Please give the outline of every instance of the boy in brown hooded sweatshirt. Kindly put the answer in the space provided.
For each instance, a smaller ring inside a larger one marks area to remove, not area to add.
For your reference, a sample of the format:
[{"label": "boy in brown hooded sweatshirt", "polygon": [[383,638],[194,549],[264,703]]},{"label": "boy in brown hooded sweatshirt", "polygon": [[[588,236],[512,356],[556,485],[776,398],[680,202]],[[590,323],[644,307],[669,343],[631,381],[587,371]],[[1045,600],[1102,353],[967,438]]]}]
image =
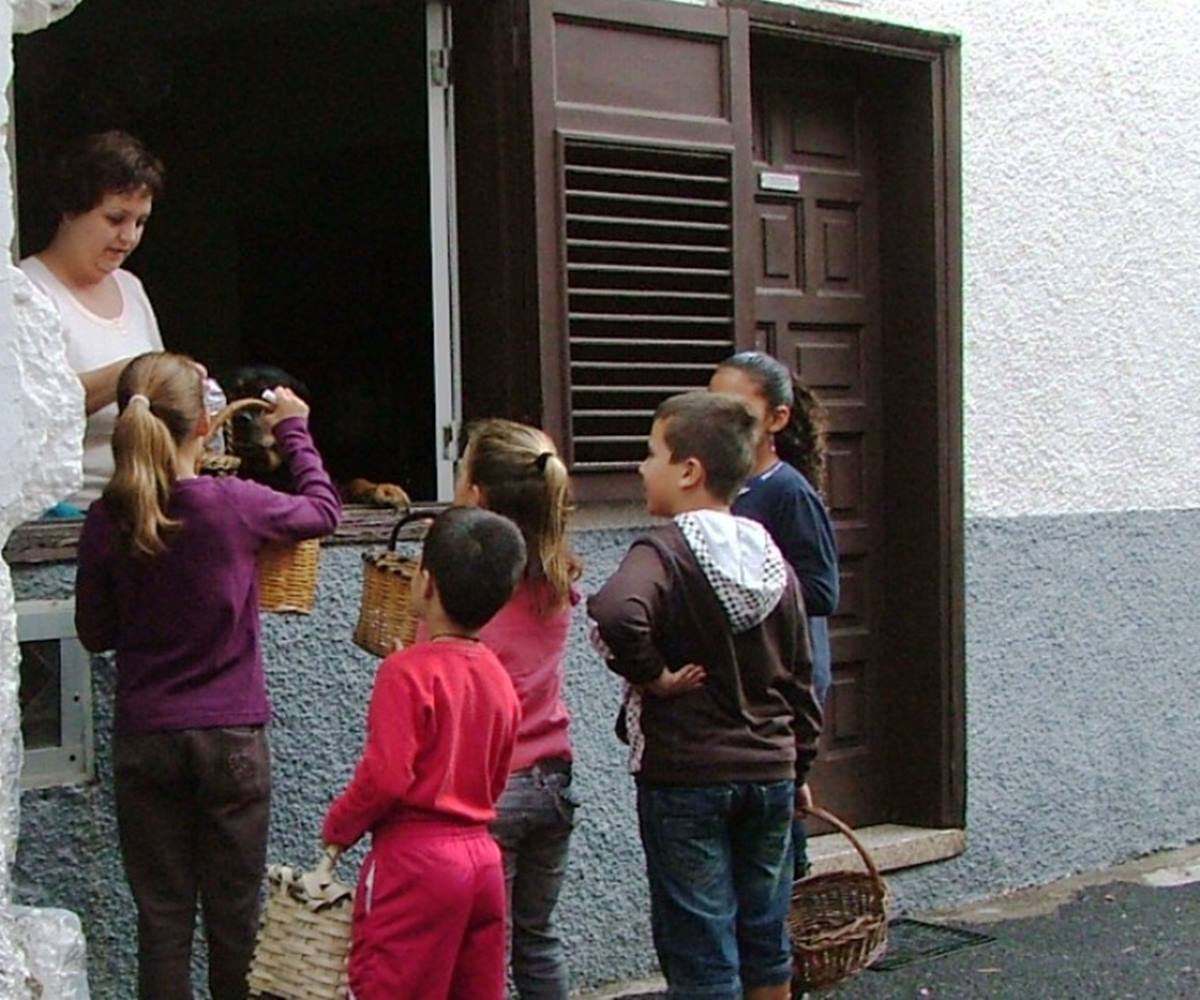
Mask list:
[{"label": "boy in brown hooded sweatshirt", "polygon": [[655,948],[673,1000],[787,1000],[792,957],[786,924],[793,866],[792,821],[795,803],[815,753],[821,713],[813,692],[804,606],[792,570],[760,524],[730,514],[730,504],[751,467],[755,420],[742,400],[701,391],[667,399],[657,410],[642,473],[649,513],[672,518],[635,541],[615,575],[587,603],[595,640],[609,667],[630,683],[622,716],[638,793],[639,825],[646,858]]}]

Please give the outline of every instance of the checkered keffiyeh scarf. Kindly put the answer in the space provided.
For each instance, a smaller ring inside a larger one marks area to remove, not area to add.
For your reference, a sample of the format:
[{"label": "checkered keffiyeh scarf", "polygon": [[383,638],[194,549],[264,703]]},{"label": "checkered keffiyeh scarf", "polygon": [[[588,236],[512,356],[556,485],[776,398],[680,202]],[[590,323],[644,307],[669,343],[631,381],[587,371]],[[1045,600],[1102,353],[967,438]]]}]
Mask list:
[{"label": "checkered keffiyeh scarf", "polygon": [[787,584],[787,571],[784,557],[763,526],[750,519],[715,511],[693,511],[675,516],[675,521],[724,610],[734,634],[743,632],[762,622],[779,603]]}]

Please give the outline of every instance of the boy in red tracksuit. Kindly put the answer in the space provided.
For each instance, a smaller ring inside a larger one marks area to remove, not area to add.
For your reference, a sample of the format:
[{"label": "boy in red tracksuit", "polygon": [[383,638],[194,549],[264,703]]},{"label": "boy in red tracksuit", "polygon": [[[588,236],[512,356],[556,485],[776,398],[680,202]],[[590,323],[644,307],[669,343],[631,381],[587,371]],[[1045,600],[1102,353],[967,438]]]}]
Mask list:
[{"label": "boy in red tracksuit", "polygon": [[373,845],[361,868],[356,896],[349,966],[350,989],[355,1000],[502,1000],[505,992],[506,913],[504,873],[500,851],[487,829],[507,780],[520,717],[519,702],[503,665],[478,639],[479,629],[509,600],[524,568],[525,550],[520,531],[507,519],[479,508],[451,508],[438,517],[425,540],[421,567],[414,578],[410,598],[427,627],[429,638],[386,658],[380,665],[369,706],[366,744],[351,783],[331,806],[323,826],[323,838],[334,852],[351,846],[369,829]]}]

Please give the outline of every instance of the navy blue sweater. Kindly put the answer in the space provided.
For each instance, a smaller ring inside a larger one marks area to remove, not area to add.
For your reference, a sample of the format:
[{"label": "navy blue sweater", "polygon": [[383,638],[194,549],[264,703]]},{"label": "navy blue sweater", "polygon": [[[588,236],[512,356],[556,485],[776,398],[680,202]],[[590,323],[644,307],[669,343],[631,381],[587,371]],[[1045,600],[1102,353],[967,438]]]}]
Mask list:
[{"label": "navy blue sweater", "polygon": [[764,472],[748,480],[731,507],[734,513],[754,520],[764,525],[792,567],[799,581],[809,621],[813,663],[813,684],[819,703],[824,704],[831,681],[831,661],[826,617],[835,611],[839,600],[838,557],[835,536],[824,503],[805,477],[787,462],[781,461]]}]

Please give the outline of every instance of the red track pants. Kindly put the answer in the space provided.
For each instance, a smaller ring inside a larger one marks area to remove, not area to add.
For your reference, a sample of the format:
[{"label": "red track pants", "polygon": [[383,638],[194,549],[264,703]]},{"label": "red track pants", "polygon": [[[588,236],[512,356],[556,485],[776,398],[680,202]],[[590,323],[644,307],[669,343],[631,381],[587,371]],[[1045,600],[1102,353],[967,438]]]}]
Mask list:
[{"label": "red track pants", "polygon": [[407,823],[376,836],[361,869],[356,895],[349,967],[350,987],[355,1000],[500,1000],[505,997],[506,913],[505,883],[500,851],[486,827],[465,827],[430,823]]}]

